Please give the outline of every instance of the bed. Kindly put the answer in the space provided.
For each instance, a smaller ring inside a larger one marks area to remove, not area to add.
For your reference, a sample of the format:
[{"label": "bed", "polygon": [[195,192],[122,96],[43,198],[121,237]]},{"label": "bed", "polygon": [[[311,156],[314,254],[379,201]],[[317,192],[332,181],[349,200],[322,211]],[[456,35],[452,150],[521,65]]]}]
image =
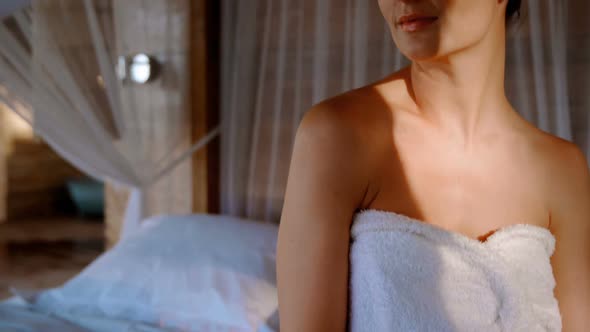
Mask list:
[{"label": "bed", "polygon": [[97,332],[136,331],[154,332],[173,331],[178,329],[163,328],[153,325],[139,322],[122,320],[99,316],[89,316],[73,315],[65,313],[61,317],[57,315],[51,314],[34,308],[22,297],[16,296],[0,303],[0,331],[5,332],[19,332],[48,331],[71,332],[86,332],[90,331]]},{"label": "bed", "polygon": [[208,214],[198,214],[186,216],[159,216],[146,220],[138,232],[102,255],[76,276],[58,288],[29,292],[17,292],[13,298],[0,303],[0,331],[65,331],[91,331],[95,332],[138,331],[241,331],[271,332],[278,330],[278,318],[275,270],[275,251],[278,226],[266,223],[233,217]]}]

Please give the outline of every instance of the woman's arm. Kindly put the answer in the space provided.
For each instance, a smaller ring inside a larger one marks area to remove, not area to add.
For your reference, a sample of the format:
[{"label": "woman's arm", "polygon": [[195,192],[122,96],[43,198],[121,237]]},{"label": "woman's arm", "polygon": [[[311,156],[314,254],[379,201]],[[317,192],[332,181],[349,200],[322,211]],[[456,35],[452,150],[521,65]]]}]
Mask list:
[{"label": "woman's arm", "polygon": [[366,168],[361,165],[366,162],[363,153],[363,148],[346,112],[324,104],[315,107],[306,113],[298,128],[292,155],[280,224],[277,251],[277,276],[279,299],[280,332],[319,332],[342,331],[346,330],[347,312],[349,229],[354,212],[362,201],[366,188]]},{"label": "woman's arm", "polygon": [[555,185],[554,195],[557,203],[552,214],[552,224],[551,229],[556,237],[556,244],[555,251],[551,259],[556,281],[555,295],[558,301],[561,312],[564,332],[578,332],[587,331],[590,326],[590,174],[587,161],[581,150],[572,144],[566,149],[564,158],[561,162],[562,165],[555,177],[559,179],[559,183]]}]

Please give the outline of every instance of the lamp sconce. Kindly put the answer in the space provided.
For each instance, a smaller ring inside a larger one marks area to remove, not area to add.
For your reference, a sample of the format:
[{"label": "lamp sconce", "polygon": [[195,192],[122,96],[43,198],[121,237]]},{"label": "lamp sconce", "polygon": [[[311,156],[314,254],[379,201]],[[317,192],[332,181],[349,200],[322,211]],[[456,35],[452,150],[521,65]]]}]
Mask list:
[{"label": "lamp sconce", "polygon": [[131,82],[137,84],[146,84],[156,79],[159,73],[161,65],[155,58],[143,53],[139,53],[131,56],[119,56],[116,71],[117,71],[117,75],[122,82]]}]

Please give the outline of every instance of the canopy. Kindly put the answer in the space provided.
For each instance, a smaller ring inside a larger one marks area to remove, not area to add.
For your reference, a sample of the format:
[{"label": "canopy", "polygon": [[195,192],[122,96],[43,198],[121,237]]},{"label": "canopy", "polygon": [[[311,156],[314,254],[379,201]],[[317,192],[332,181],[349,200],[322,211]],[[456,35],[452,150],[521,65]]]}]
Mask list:
[{"label": "canopy", "polygon": [[[32,124],[36,132],[67,160],[91,176],[130,188],[132,192],[128,205],[123,231],[124,236],[136,229],[140,221],[149,214],[168,212],[191,212],[190,186],[191,166],[184,166],[180,179],[169,175],[185,160],[219,133],[217,128],[191,146],[188,111],[182,102],[186,97],[186,76],[174,76],[174,71],[186,68],[186,55],[178,68],[173,67],[176,54],[171,50],[157,54],[163,62],[168,61],[161,81],[174,89],[165,90],[165,95],[148,103],[139,103],[146,98],[155,97],[149,88],[124,84],[116,77],[114,63],[118,56],[128,54],[131,37],[123,14],[116,15],[117,8],[125,3],[103,0],[71,0],[49,1],[38,0],[32,2],[32,8],[27,8],[2,21],[0,27],[0,100]],[[149,200],[150,190],[168,190],[189,197],[182,200],[186,204],[167,211],[165,203]],[[155,114],[167,114],[162,122]],[[153,188],[167,181],[163,188]]]}]

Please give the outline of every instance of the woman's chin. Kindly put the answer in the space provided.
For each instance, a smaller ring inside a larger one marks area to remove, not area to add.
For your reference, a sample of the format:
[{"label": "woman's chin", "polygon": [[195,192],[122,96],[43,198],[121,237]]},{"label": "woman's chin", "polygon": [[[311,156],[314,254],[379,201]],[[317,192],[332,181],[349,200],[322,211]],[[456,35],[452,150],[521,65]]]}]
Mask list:
[{"label": "woman's chin", "polygon": [[426,38],[429,40],[408,40],[404,38],[400,38],[396,42],[398,48],[403,55],[409,59],[413,61],[423,61],[435,58],[439,55],[438,41],[434,41],[430,38]]},{"label": "woman's chin", "polygon": [[406,50],[401,53],[407,58],[412,61],[427,61],[436,59],[438,56],[438,52],[434,50],[424,49],[415,49],[411,50]]}]

